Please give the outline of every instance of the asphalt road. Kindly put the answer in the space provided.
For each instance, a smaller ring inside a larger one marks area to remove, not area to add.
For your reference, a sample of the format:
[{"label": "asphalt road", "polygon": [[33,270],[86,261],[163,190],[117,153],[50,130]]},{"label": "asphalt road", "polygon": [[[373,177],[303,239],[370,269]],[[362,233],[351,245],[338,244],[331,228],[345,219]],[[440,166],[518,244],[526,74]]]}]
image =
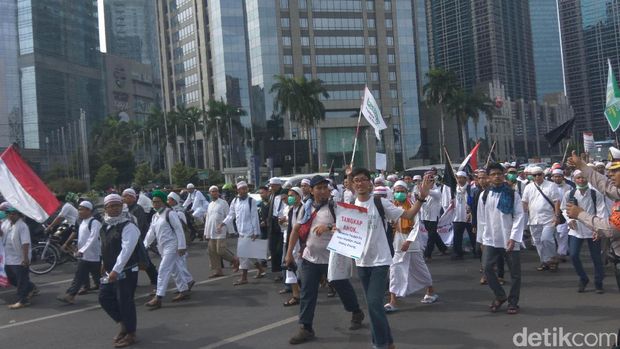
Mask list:
[{"label": "asphalt road", "polygon": [[[615,333],[620,325],[620,303],[611,267],[607,268],[606,294],[596,295],[591,288],[584,294],[577,294],[577,278],[570,263],[563,263],[558,273],[536,272],[537,258],[535,251],[527,251],[523,257],[522,271],[521,314],[508,316],[505,312],[491,314],[487,309],[493,297],[489,287],[479,285],[479,261],[470,257],[462,261],[452,261],[447,257],[435,257],[430,267],[440,302],[430,305],[420,304],[422,293],[412,295],[401,303],[401,311],[389,315],[392,331],[398,348],[515,348],[513,337],[527,328],[528,333],[548,331],[552,333],[566,332],[593,333]],[[281,305],[288,297],[276,293],[282,286],[272,281],[272,276],[258,280],[251,279],[248,285],[232,287],[235,276],[226,268],[227,277],[209,280],[208,260],[205,243],[198,242],[190,247],[190,269],[196,281],[191,300],[177,304],[171,303],[172,291],[167,295],[162,310],[148,311],[142,304],[147,301],[150,288],[145,274],[141,272],[136,299],[138,306],[138,343],[134,348],[223,348],[238,349],[261,348],[288,348],[288,338],[297,331],[297,307],[286,308]],[[54,299],[69,287],[74,265],[69,264],[61,266],[48,275],[38,276],[30,274],[42,293],[32,301],[32,307],[14,311],[5,307],[15,300],[15,289],[0,290],[0,348],[110,348],[118,328],[98,306],[96,293],[78,296],[76,305],[63,305]],[[350,315],[344,311],[338,298],[327,298],[324,288],[320,294],[315,319],[316,340],[297,347],[304,348],[371,348],[368,318],[362,330],[348,331]],[[361,303],[365,303],[359,282],[356,277],[354,283]],[[583,254],[588,273],[593,278],[588,256]],[[541,347],[566,348],[566,344],[553,346],[553,338],[548,336],[550,345]],[[605,344],[589,348],[609,348]]]}]

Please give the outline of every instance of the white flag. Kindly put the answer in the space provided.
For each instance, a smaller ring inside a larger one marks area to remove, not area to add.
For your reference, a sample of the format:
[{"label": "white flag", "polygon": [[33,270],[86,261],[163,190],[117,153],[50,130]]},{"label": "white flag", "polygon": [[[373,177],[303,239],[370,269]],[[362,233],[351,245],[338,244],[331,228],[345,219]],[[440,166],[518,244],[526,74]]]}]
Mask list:
[{"label": "white flag", "polygon": [[380,131],[387,128],[382,116],[379,108],[373,96],[367,86],[365,89],[365,93],[361,111],[366,119],[375,130],[376,138],[381,141]]},{"label": "white flag", "polygon": [[583,132],[584,148],[587,153],[590,153],[595,147],[595,143],[594,139],[593,134],[592,132]]}]

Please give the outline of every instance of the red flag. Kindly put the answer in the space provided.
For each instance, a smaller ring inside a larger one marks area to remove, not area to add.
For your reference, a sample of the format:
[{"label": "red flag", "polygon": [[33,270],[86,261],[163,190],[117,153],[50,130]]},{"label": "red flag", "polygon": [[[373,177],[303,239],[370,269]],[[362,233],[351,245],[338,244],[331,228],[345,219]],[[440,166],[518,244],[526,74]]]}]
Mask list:
[{"label": "red flag", "polygon": [[8,202],[20,212],[40,223],[48,219],[59,207],[60,203],[55,196],[50,190],[23,159],[13,145],[4,151],[0,157],[0,192]]},{"label": "red flag", "polygon": [[474,172],[477,168],[478,163],[477,158],[478,151],[480,144],[481,143],[477,143],[473,149],[470,152],[461,164],[458,169],[460,171],[464,170],[467,166],[468,165]]}]

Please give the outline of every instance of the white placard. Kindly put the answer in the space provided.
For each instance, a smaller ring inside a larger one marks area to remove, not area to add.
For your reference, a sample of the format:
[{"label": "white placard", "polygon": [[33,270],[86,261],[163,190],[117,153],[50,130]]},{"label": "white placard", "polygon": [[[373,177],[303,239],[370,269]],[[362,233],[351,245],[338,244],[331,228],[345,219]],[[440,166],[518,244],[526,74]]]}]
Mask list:
[{"label": "white placard", "polygon": [[356,206],[351,204],[338,202],[336,208],[336,226],[337,230],[333,235],[327,247],[327,249],[343,256],[356,259],[360,258],[365,246],[368,235],[368,230],[369,220],[366,208]]},{"label": "white placard", "polygon": [[376,164],[375,168],[378,170],[381,170],[386,171],[387,169],[387,161],[386,154],[380,153],[376,153]]},{"label": "white placard", "polygon": [[252,240],[251,237],[244,237],[240,236],[238,239],[237,252],[237,256],[244,258],[265,259],[267,258],[268,240],[264,240],[260,239]]},{"label": "white placard", "polygon": [[327,275],[328,281],[343,280],[349,280],[352,276],[352,265],[353,267],[352,258],[346,257],[334,252],[330,252],[329,260],[328,265],[328,271]]}]

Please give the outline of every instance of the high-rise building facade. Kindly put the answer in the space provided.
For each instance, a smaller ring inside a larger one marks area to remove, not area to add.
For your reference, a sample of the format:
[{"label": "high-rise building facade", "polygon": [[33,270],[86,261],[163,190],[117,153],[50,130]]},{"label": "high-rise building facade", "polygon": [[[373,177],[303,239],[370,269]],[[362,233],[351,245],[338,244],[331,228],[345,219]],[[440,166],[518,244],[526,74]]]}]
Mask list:
[{"label": "high-rise building facade", "polygon": [[23,145],[23,127],[21,123],[21,115],[19,66],[18,62],[19,50],[17,27],[17,2],[14,0],[0,0],[0,22],[3,23],[0,27],[0,71],[0,82],[0,148],[6,147],[13,142]]},{"label": "high-rise building facade", "polygon": [[559,15],[557,1],[553,0],[529,1],[534,63],[536,75],[536,86],[537,98],[539,102],[543,101],[545,95],[561,92],[565,94],[564,87],[564,77],[562,55],[561,39],[559,23]]},{"label": "high-rise building facade", "polygon": [[562,38],[567,94],[569,100],[575,111],[576,121],[576,129],[580,131],[593,131],[596,140],[613,139],[613,135],[604,116],[605,99],[608,67],[608,58],[617,77],[620,72],[620,1],[614,0],[558,0]]},{"label": "high-rise building facade", "polygon": [[[41,169],[48,170],[54,161],[52,158],[67,140],[71,128],[74,132],[82,109],[86,113],[88,125],[92,124],[104,116],[104,104],[100,54],[98,49],[99,41],[96,14],[96,3],[91,1],[15,0],[2,0],[0,14],[3,18],[2,34],[3,40],[0,59],[8,63],[2,84],[7,83],[7,89],[0,93],[0,121],[8,117],[10,141],[16,141],[25,148],[38,151],[41,156]],[[77,137],[73,131],[74,142]]]}]

